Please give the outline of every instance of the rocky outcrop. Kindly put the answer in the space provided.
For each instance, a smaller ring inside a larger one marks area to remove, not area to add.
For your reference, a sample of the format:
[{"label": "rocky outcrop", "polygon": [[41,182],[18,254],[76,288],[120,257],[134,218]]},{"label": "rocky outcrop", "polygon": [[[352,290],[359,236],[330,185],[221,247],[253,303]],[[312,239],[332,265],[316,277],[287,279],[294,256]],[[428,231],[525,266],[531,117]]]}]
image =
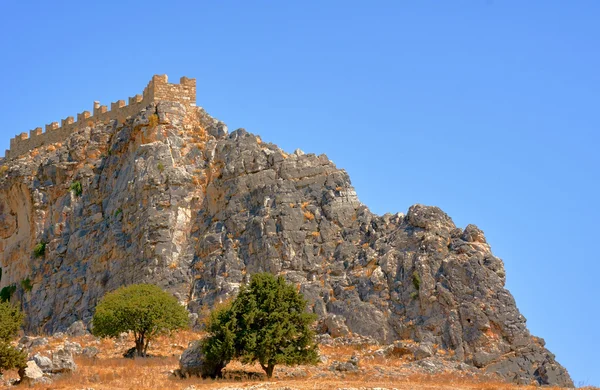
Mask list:
[{"label": "rocky outcrop", "polygon": [[35,361],[31,360],[26,362],[26,366],[22,369],[19,370],[20,382],[22,384],[28,384],[32,385],[40,381],[44,377],[44,373],[38,366]]},{"label": "rocky outcrop", "polygon": [[227,364],[229,362],[211,362],[206,360],[203,350],[203,340],[198,340],[198,341],[191,343],[185,351],[181,355],[179,363],[179,369],[174,372],[176,376],[183,378],[194,376],[205,378],[215,378],[220,377],[223,369]]},{"label": "rocky outcrop", "polygon": [[322,329],[338,336],[348,333],[370,337],[385,345],[405,339],[446,349],[457,360],[521,383],[573,385],[566,371],[545,347],[543,340],[530,335],[510,293],[504,288],[505,273],[502,261],[493,255],[482,231],[471,224],[462,230],[439,208],[414,204],[406,214],[375,215],[359,201],[347,175],[324,155],[305,154],[300,151],[289,154],[240,128],[228,135],[226,126],[199,109],[177,103],[160,101],[123,122],[110,121],[81,128],[63,143],[41,146],[25,156],[3,163],[0,184],[0,241],[2,276],[0,287],[16,286],[12,299],[21,301],[27,315],[28,332],[62,332],[77,319],[89,323],[97,302],[106,292],[128,283],[151,282],[171,291],[201,318],[214,304],[231,297],[253,272],[264,271],[282,274],[302,291],[311,303],[309,309],[323,318]]}]

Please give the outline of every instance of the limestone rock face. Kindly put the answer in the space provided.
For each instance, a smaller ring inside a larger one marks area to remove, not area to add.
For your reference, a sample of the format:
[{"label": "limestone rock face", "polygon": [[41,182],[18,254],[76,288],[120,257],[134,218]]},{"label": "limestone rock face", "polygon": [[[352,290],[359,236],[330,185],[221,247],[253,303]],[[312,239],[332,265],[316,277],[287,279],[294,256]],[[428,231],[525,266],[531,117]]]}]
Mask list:
[{"label": "limestone rock face", "polygon": [[[111,121],[80,128],[63,143],[42,146],[25,155],[3,163],[0,185],[0,243],[2,275],[0,287],[16,285],[12,300],[21,301],[27,315],[27,331],[50,333],[66,330],[74,321],[90,322],[96,303],[105,293],[125,284],[151,282],[172,292],[201,318],[212,305],[233,296],[250,275],[261,270],[283,275],[309,299],[309,310],[316,312],[335,336],[349,333],[370,337],[386,345],[398,340],[413,340],[424,345],[421,355],[428,356],[433,345],[449,351],[452,358],[517,382],[572,386],[569,375],[544,346],[544,340],[531,336],[511,294],[506,289],[503,262],[493,255],[482,231],[473,225],[460,229],[440,208],[414,204],[406,214],[375,215],[358,200],[347,173],[334,165],[325,155],[306,154],[300,151],[289,154],[240,128],[229,135],[226,126],[198,108],[161,100],[123,122]],[[43,254],[34,255],[34,246],[45,243]],[[82,192],[79,196],[70,187],[81,182]],[[29,278],[31,289],[22,281]]]}]

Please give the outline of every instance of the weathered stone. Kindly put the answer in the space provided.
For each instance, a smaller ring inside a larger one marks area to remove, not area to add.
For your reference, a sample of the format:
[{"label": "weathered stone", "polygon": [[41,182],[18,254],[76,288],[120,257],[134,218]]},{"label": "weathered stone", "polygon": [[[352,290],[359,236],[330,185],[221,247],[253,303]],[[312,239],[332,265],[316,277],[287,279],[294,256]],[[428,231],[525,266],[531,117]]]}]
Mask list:
[{"label": "weathered stone", "polygon": [[342,316],[333,314],[329,314],[322,320],[322,324],[321,331],[330,334],[334,338],[345,336],[349,335],[349,330],[345,323],[345,318]]},{"label": "weathered stone", "polygon": [[93,346],[88,346],[84,348],[83,349],[81,353],[84,356],[88,358],[96,358],[99,353],[99,349]]},{"label": "weathered stone", "polygon": [[20,381],[23,384],[33,384],[39,382],[40,379],[43,378],[43,373],[34,360],[30,360],[26,362],[26,367],[19,371]]},{"label": "weathered stone", "polygon": [[38,353],[33,356],[33,359],[37,365],[43,372],[50,373],[52,370],[52,360],[49,358]]},{"label": "weathered stone", "polygon": [[222,369],[226,366],[228,362],[207,362],[202,351],[202,340],[198,340],[198,341],[191,343],[189,347],[183,352],[180,358],[178,374],[183,377],[198,376],[198,377],[207,378],[207,377],[214,378],[221,376]]},{"label": "weathered stone", "polygon": [[47,345],[48,343],[48,339],[44,337],[39,337],[23,336],[19,341],[19,345],[23,347],[28,349]]},{"label": "weathered stone", "polygon": [[77,366],[74,362],[72,353],[70,351],[63,348],[58,348],[52,352],[52,373],[69,373],[77,370]]},{"label": "weathered stone", "polygon": [[69,326],[65,332],[67,335],[73,337],[84,336],[89,333],[88,332],[86,327],[83,321],[77,321],[75,322]]},{"label": "weathered stone", "polygon": [[413,353],[414,357],[418,360],[426,358],[432,356],[433,352],[433,349],[431,343],[421,343],[414,349]]},{"label": "weathered stone", "polygon": [[330,367],[331,372],[332,371],[349,372],[354,372],[359,370],[358,364],[359,362],[359,358],[355,355],[354,355],[346,362],[333,361]]},{"label": "weathered stone", "polygon": [[80,355],[82,352],[82,348],[80,344],[75,342],[64,341],[63,348],[68,351],[75,355]]}]

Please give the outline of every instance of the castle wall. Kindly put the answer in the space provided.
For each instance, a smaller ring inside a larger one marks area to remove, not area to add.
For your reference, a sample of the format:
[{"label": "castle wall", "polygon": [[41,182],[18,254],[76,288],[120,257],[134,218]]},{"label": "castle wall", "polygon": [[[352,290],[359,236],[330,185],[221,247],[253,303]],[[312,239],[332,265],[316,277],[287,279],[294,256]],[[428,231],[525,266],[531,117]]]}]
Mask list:
[{"label": "castle wall", "polygon": [[132,116],[152,103],[163,100],[178,102],[191,107],[196,105],[196,80],[181,76],[179,84],[169,84],[167,75],[154,75],[141,95],[137,95],[129,98],[128,103],[122,100],[112,103],[110,109],[106,106],[101,105],[94,101],[93,112],[85,111],[77,115],[77,118],[69,117],[62,120],[60,124],[56,122],[46,125],[44,131],[39,127],[27,133],[23,132],[10,140],[10,149],[5,152],[5,159],[12,159],[24,154],[37,147],[63,141],[78,128],[112,120],[123,121],[128,117]]}]

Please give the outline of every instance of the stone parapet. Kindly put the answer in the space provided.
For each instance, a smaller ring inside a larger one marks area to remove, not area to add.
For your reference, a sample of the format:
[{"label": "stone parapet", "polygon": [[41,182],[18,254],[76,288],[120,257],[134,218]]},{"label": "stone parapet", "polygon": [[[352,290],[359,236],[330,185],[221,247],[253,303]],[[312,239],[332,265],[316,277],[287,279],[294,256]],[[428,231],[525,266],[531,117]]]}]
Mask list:
[{"label": "stone parapet", "polygon": [[111,103],[110,108],[97,102],[94,103],[92,112],[87,111],[77,114],[77,121],[71,116],[64,119],[60,123],[54,122],[45,126],[45,131],[40,127],[30,131],[29,133],[23,132],[10,140],[10,149],[5,152],[5,159],[12,159],[24,154],[37,147],[63,141],[72,133],[81,127],[114,120],[123,121],[154,102],[163,101],[172,101],[181,103],[187,106],[192,107],[196,105],[196,80],[181,76],[179,84],[169,84],[167,75],[154,75],[144,90],[142,95],[136,95],[128,99],[128,104],[123,100]]}]

